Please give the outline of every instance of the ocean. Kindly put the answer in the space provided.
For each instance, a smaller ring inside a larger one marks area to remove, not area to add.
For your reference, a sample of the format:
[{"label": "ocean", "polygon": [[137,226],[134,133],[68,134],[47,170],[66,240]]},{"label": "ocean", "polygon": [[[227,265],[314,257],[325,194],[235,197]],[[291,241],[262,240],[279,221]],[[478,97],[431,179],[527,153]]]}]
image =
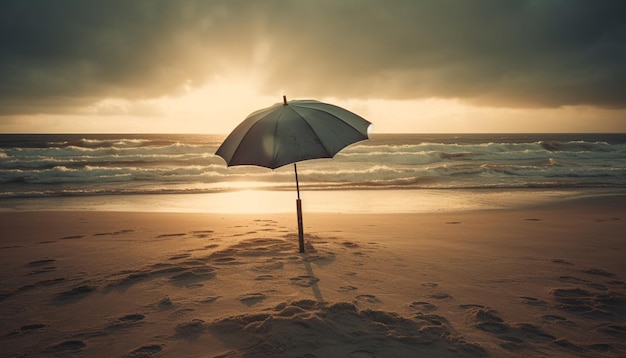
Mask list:
[{"label": "ocean", "polygon": [[[372,197],[371,191],[385,191],[388,195],[400,197],[408,193],[452,191],[512,192],[518,190],[577,192],[593,189],[609,189],[622,190],[626,188],[626,134],[372,134],[370,139],[345,148],[332,159],[309,160],[297,164],[300,187],[303,192],[324,192],[330,198],[357,192],[357,197]],[[293,166],[289,165],[273,170],[251,166],[227,167],[223,159],[214,154],[225,135],[167,134],[75,134],[30,135],[0,135],[0,209],[26,209],[29,203],[43,203],[43,199],[55,198],[55,202],[98,202],[134,201],[129,196],[163,202],[167,195],[199,194],[215,198],[227,194],[235,198],[243,191],[273,193],[260,201],[295,191]],[[202,206],[211,209],[210,198]],[[360,206],[352,197],[348,203]]]}]

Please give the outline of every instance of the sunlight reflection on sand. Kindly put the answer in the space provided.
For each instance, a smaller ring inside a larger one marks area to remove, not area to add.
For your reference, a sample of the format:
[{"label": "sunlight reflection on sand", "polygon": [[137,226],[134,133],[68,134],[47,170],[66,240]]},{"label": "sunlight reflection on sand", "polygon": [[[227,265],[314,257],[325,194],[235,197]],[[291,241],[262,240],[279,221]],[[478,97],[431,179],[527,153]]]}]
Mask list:
[{"label": "sunlight reflection on sand", "polygon": [[[479,191],[473,190],[369,190],[335,191],[311,190],[301,192],[304,212],[335,213],[421,213],[515,208],[578,197],[583,193],[572,190],[562,190],[558,191],[542,190]],[[140,195],[133,195],[8,199],[0,202],[0,211],[63,210],[111,211],[168,212],[228,213],[286,213],[295,212],[296,191],[248,190],[239,190],[217,193]]]}]

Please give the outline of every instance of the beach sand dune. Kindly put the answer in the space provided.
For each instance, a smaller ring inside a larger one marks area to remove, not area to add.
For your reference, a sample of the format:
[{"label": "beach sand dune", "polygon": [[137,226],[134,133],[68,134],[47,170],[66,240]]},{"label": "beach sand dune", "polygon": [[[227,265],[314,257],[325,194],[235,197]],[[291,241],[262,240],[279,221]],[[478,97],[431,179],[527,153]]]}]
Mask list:
[{"label": "beach sand dune", "polygon": [[293,215],[238,215],[100,212],[10,212],[0,214],[2,231],[0,286],[0,344],[3,357],[26,356],[153,357],[166,356],[217,357],[470,357],[503,356],[626,357],[626,241],[626,212],[623,197],[572,202],[521,210],[385,215],[308,214],[306,218],[306,253],[298,254]]}]

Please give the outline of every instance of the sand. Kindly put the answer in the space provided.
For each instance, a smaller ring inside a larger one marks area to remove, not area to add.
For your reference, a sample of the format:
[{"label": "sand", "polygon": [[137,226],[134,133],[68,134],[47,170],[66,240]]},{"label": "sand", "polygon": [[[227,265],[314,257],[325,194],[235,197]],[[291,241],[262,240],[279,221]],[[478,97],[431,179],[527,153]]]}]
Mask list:
[{"label": "sand", "polygon": [[564,202],[522,209],[410,214],[305,214],[307,253],[297,253],[295,214],[230,214],[48,211],[0,213],[0,356],[171,357],[528,357],[626,357],[626,196],[617,196]]}]

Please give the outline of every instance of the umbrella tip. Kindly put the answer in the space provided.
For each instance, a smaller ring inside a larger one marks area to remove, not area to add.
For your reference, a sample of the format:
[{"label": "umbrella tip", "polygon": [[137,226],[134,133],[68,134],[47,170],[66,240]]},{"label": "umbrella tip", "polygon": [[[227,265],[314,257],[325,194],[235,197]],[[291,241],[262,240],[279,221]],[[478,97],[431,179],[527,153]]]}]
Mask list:
[{"label": "umbrella tip", "polygon": [[287,105],[287,100],[285,95],[283,95],[283,104],[286,105]]}]

